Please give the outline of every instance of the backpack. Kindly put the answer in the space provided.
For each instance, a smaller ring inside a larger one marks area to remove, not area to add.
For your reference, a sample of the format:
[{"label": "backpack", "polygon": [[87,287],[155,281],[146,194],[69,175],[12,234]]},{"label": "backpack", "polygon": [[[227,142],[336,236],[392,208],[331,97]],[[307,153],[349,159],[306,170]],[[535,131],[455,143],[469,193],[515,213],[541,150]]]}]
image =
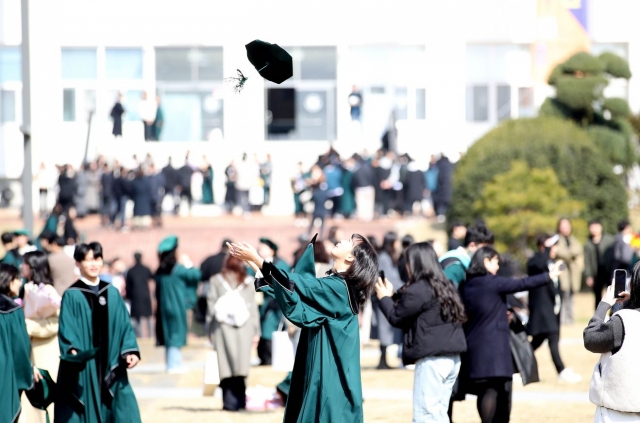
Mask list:
[{"label": "backpack", "polygon": [[230,286],[221,276],[220,278],[221,284],[226,289],[226,293],[221,296],[217,301],[214,308],[215,319],[220,323],[224,323],[233,327],[241,327],[248,321],[250,314],[246,303],[240,294],[240,292],[244,287],[234,290]]},{"label": "backpack", "polygon": [[443,271],[447,269],[449,267],[453,265],[458,264],[462,265],[464,267],[463,263],[462,262],[459,258],[455,257],[448,257],[441,261],[440,264],[442,268]]}]

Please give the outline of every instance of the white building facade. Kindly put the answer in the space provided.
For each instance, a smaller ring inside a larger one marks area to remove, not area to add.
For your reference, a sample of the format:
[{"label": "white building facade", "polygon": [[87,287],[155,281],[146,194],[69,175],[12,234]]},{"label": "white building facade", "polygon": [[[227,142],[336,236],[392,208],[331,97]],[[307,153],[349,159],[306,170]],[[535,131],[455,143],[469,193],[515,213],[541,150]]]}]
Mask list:
[{"label": "white building facade", "polygon": [[[150,153],[161,168],[171,155],[174,165],[181,165],[188,150],[195,165],[205,154],[215,169],[216,200],[223,199],[224,167],[243,153],[272,154],[274,165],[272,202],[275,213],[288,213],[293,208],[288,182],[299,161],[309,165],[331,146],[344,156],[364,150],[376,151],[394,112],[399,152],[407,152],[426,165],[431,153],[444,152],[454,160],[473,142],[504,119],[533,116],[550,91],[535,69],[549,67],[538,43],[558,36],[559,19],[540,17],[541,0],[468,0],[456,3],[417,1],[390,2],[326,1],[320,4],[287,0],[265,1],[189,0],[178,2],[144,0],[130,1],[30,0],[31,125],[34,171],[40,163],[79,165],[86,153],[89,161],[100,154],[123,161]],[[0,0],[0,177],[19,178],[23,166],[21,125],[22,109],[20,0]],[[614,50],[629,59],[633,74],[640,74],[640,38],[633,36],[632,16],[639,16],[640,4],[632,0],[586,0],[587,23],[593,51]],[[240,69],[247,75],[255,73],[246,58],[244,45],[255,39],[278,43],[294,57],[294,77],[279,86],[251,76],[243,91],[237,95],[224,80]],[[145,142],[137,109],[143,91],[160,97],[165,122],[159,142]],[[118,92],[123,94],[124,115],[123,138],[113,138],[109,114]],[[634,112],[640,111],[640,81],[627,84],[615,82],[610,89],[627,98]],[[355,84],[363,95],[362,120],[352,122],[347,98]]]}]

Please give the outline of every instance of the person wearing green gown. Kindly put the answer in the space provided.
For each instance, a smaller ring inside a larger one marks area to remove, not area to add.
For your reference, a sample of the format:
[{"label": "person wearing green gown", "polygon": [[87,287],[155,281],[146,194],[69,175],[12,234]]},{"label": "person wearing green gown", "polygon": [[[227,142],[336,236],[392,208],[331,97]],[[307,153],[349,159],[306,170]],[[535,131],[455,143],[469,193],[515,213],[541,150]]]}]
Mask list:
[{"label": "person wearing green gown", "polygon": [[162,240],[158,247],[159,265],[155,275],[157,308],[156,309],[156,338],[157,346],[166,346],[166,356],[167,372],[172,374],[185,372],[182,363],[181,348],[186,345],[188,328],[187,319],[187,295],[191,287],[197,286],[201,278],[201,271],[196,268],[188,268],[177,261],[178,237],[171,235]]},{"label": "person wearing green gown", "polygon": [[342,176],[342,187],[344,192],[341,199],[340,204],[339,213],[346,218],[349,218],[354,212],[356,208],[354,189],[352,185],[353,173],[353,169],[355,165],[355,160],[352,157],[345,162],[343,175]]},{"label": "person wearing green gown", "polygon": [[[257,353],[262,365],[272,365],[272,334],[279,329],[283,320],[282,312],[277,302],[273,297],[265,296],[263,301],[259,308],[261,328],[261,335],[257,349]],[[273,262],[274,266],[286,272],[290,271],[290,266],[283,260],[277,256],[278,246],[268,238],[264,237],[260,239],[258,248],[258,254],[266,260]],[[250,267],[248,274],[254,276],[255,274]]]},{"label": "person wearing green gown", "polygon": [[286,318],[291,322],[302,329],[291,379],[291,385],[285,410],[284,423],[319,423],[340,422],[359,423],[363,422],[359,329],[358,316],[359,309],[371,295],[377,277],[378,265],[377,253],[365,237],[355,234],[349,240],[341,241],[332,249],[333,267],[326,277],[317,278],[314,262],[313,239],[303,254],[294,272],[283,271],[261,258],[253,247],[245,243],[231,244],[230,253],[248,263],[258,274],[255,284],[257,290],[276,298]]},{"label": "person wearing green gown", "polygon": [[22,257],[26,252],[34,251],[38,248],[30,244],[29,238],[30,234],[26,229],[20,229],[13,232],[14,237],[13,240],[14,244],[14,248],[6,253],[5,257],[3,258],[2,263],[12,265],[19,269],[23,261]]},{"label": "person wearing green gown", "polygon": [[107,282],[100,280],[99,275],[103,265],[103,247],[97,242],[77,245],[73,255],[82,276],[66,290],[62,298],[59,320],[60,365],[57,380],[58,390],[55,402],[54,423],[141,423],[137,401],[128,379],[127,370],[136,366],[140,359],[140,353],[126,306],[117,288]]},{"label": "person wearing green gown", "polygon": [[213,181],[214,176],[214,172],[212,166],[207,162],[205,157],[204,164],[200,170],[203,176],[202,187],[202,204],[214,204]]},{"label": "person wearing green gown", "polygon": [[30,341],[25,322],[25,317],[21,305],[15,302],[13,298],[17,296],[22,283],[19,274],[18,269],[11,265],[5,264],[0,264],[0,364],[0,422],[12,423],[17,422],[21,411],[21,405],[20,398],[23,391],[30,390],[34,385],[34,373],[30,358]]}]

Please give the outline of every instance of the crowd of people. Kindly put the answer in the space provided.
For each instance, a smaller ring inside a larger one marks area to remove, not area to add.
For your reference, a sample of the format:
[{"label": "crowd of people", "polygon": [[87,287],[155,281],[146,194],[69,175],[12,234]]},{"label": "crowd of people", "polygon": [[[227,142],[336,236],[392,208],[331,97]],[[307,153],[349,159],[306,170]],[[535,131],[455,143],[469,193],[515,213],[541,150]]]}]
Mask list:
[{"label": "crowd of people", "polygon": [[364,221],[394,216],[404,216],[419,215],[437,217],[440,222],[446,220],[446,214],[451,202],[453,191],[452,181],[454,165],[444,154],[432,155],[427,169],[422,169],[408,154],[398,155],[392,151],[381,149],[371,156],[367,153],[356,154],[343,161],[335,150],[331,149],[319,159],[308,171],[299,162],[298,170],[291,180],[294,196],[296,223],[301,226],[307,225],[307,215],[315,225],[310,225],[310,232],[322,228],[325,218],[355,218]]},{"label": "crowd of people", "polygon": [[[105,252],[99,243],[71,243],[55,230],[46,229],[34,242],[24,229],[1,235],[7,252],[0,266],[0,303],[3,335],[0,353],[14,364],[0,385],[2,412],[28,422],[44,420],[46,410],[55,414],[54,422],[69,422],[80,414],[110,421],[139,421],[139,411],[125,372],[141,360],[136,338],[156,337],[156,344],[166,348],[166,371],[171,374],[186,372],[181,352],[191,336],[206,336],[217,354],[224,410],[237,411],[246,408],[246,379],[252,365],[252,351],[256,350],[260,365],[272,365],[272,340],[277,332],[286,331],[298,352],[293,370],[276,388],[278,397],[274,404],[286,405],[286,415],[312,415],[316,421],[330,421],[336,412],[355,421],[362,418],[362,396],[360,382],[360,348],[373,337],[380,341],[380,370],[389,369],[387,348],[398,343],[403,366],[414,371],[414,421],[452,421],[454,402],[475,394],[481,422],[506,422],[510,418],[513,375],[517,372],[525,385],[539,380],[532,352],[547,341],[560,381],[578,383],[582,378],[564,365],[559,348],[561,315],[573,320],[572,296],[579,290],[583,271],[597,298],[597,312],[585,331],[585,347],[611,361],[606,352],[622,350],[630,358],[635,344],[628,328],[635,322],[640,280],[638,256],[630,245],[628,222],[621,222],[616,238],[604,234],[598,221],[589,222],[590,238],[584,248],[573,236],[570,220],[560,219],[556,234],[540,234],[537,252],[527,261],[526,276],[515,277],[493,246],[494,236],[486,226],[454,224],[448,251],[434,239],[416,243],[412,237],[389,232],[381,240],[356,234],[348,238],[340,227],[331,227],[323,239],[300,237],[300,245],[290,261],[279,255],[279,247],[272,239],[261,238],[258,247],[226,239],[219,250],[196,267],[180,250],[177,236],[168,236],[157,246],[158,268],[145,267],[141,253],[135,253],[130,269],[120,257],[104,262]],[[601,379],[619,377],[623,365],[614,360],[613,370],[600,374],[591,394],[601,416],[640,411],[630,399],[623,409],[607,396]],[[602,292],[615,268],[631,272],[630,287],[623,293]],[[58,387],[49,399],[39,399],[33,388],[56,380]],[[628,300],[615,318],[605,322],[604,315],[612,305]],[[520,348],[514,348],[514,337],[520,340]]]}]

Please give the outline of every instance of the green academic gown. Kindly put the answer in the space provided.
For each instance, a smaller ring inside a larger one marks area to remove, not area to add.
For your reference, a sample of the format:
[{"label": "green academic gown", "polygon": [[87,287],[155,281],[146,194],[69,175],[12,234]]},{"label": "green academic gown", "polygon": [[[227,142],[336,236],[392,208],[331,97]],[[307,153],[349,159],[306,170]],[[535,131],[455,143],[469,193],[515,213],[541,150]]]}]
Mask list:
[{"label": "green academic gown", "polygon": [[203,176],[202,191],[202,204],[214,204],[213,184],[213,180],[214,174],[213,169],[210,165]]},{"label": "green academic gown", "polygon": [[[130,354],[140,355],[137,343],[126,307],[117,289],[107,282],[100,281],[97,292],[80,280],[65,291],[62,300],[59,322],[59,340],[61,359],[58,377],[58,393],[56,398],[54,423],[141,423],[140,413],[134,393],[128,379],[126,357]],[[70,354],[72,349],[77,350],[77,355]]]},{"label": "green academic gown", "polygon": [[269,262],[265,262],[262,271],[264,279],[256,279],[256,289],[275,297],[288,320],[302,329],[291,380],[291,385],[285,411],[284,423],[319,423],[340,422],[359,423],[363,421],[360,364],[360,349],[357,299],[354,291],[338,274],[316,279],[312,244],[310,244],[297,265],[295,274],[279,270]]},{"label": "green academic gown", "polygon": [[193,307],[195,303],[197,285],[201,278],[201,270],[194,268],[188,269],[180,264],[176,264],[169,275],[156,275],[156,297],[157,301],[156,320],[156,333],[157,345],[163,345],[169,347],[182,347],[186,345],[187,331],[187,324],[186,311],[189,306]]},{"label": "green academic gown", "polygon": [[344,192],[340,200],[340,205],[339,209],[341,215],[347,217],[351,216],[354,212],[356,207],[355,200],[355,196],[354,191],[352,186],[353,172],[348,170],[346,170],[343,175],[342,182],[342,187]]},{"label": "green academic gown", "polygon": [[33,372],[30,359],[30,340],[26,328],[24,314],[20,305],[16,304],[12,299],[4,295],[0,295],[0,422],[12,423],[17,421],[21,408],[20,397],[23,391],[31,389],[33,385]]},{"label": "green academic gown", "polygon": [[[269,296],[265,296],[264,300],[259,308],[261,327],[261,338],[267,340],[272,340],[272,333],[278,330],[283,317],[282,312],[275,298]],[[275,258],[274,263],[275,267],[286,272],[290,271],[290,266],[284,261],[278,258]]]},{"label": "green academic gown", "polygon": [[19,269],[21,265],[23,260],[19,253],[18,253],[17,249],[12,249],[14,250],[7,251],[5,256],[2,261],[3,264],[13,265],[15,267]]}]

